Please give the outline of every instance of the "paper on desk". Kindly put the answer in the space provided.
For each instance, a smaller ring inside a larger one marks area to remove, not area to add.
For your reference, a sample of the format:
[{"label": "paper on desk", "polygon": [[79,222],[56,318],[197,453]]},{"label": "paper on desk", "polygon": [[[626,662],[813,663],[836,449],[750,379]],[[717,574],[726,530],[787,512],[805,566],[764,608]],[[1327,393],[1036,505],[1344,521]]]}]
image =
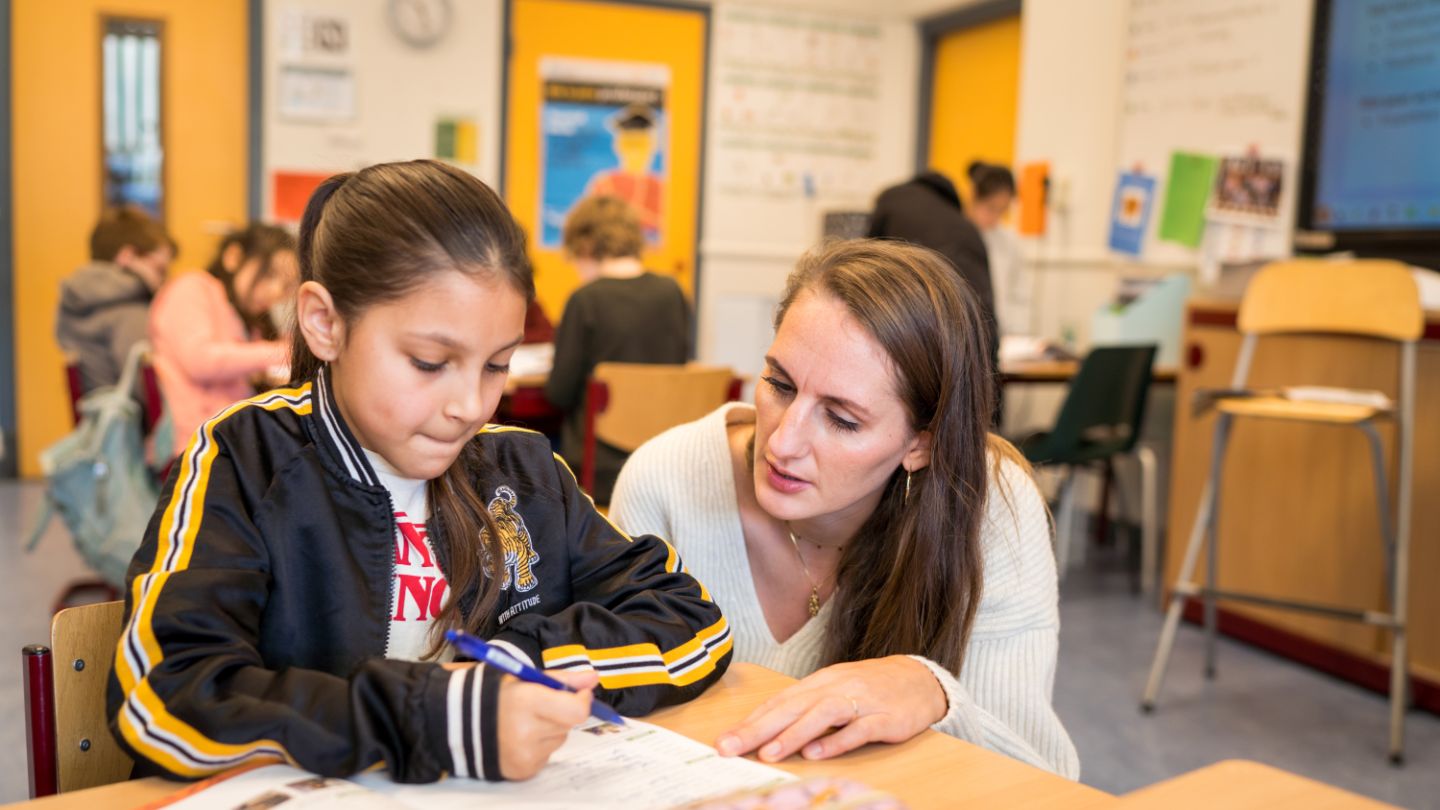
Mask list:
[{"label": "paper on desk", "polygon": [[743,758],[721,758],[713,748],[657,726],[629,719],[624,728],[593,719],[574,730],[538,776],[526,782],[491,783],[457,778],[424,785],[395,784],[383,770],[344,779],[325,778],[285,765],[260,766],[242,773],[229,772],[155,804],[171,810],[265,810],[278,807],[282,810],[443,810],[450,808],[584,808],[588,810],[640,810],[671,807],[781,784],[797,778],[785,772]]},{"label": "paper on desk", "polygon": [[536,343],[517,346],[511,357],[510,368],[510,374],[518,377],[540,375],[548,375],[552,370],[554,359],[554,343]]},{"label": "paper on desk", "polygon": [[288,810],[407,810],[404,805],[351,781],[323,777],[286,765],[269,765],[252,768],[241,773],[228,772],[185,789],[179,794],[146,806],[145,810],[164,807],[168,810],[265,810],[278,807]]},{"label": "paper on desk", "polygon": [[751,790],[795,779],[793,775],[748,759],[720,757],[713,748],[654,725],[629,719],[623,728],[592,720],[573,731],[537,777],[525,782],[490,783],[468,780],[451,780],[429,785],[402,785],[391,782],[384,774],[365,774],[352,780],[407,806],[429,810],[476,807],[482,799],[484,808],[571,808],[633,810],[668,808],[743,790]]}]

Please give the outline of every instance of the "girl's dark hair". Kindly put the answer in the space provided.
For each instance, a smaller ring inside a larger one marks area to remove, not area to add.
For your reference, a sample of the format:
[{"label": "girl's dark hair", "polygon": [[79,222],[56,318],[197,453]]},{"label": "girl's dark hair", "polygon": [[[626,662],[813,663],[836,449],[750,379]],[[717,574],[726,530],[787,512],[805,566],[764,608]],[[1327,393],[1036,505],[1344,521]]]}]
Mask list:
[{"label": "girl's dark hair", "polygon": [[931,432],[930,464],[913,473],[907,500],[905,468],[898,467],[887,483],[878,507],[843,550],[836,576],[836,611],[826,632],[825,659],[829,663],[917,653],[958,674],[983,587],[981,533],[990,478],[1003,458],[1019,458],[1012,446],[988,435],[994,401],[988,329],[973,293],[945,258],[930,249],[893,241],[853,240],[825,244],[804,256],[790,277],[774,323],[777,330],[797,296],[807,292],[837,299],[885,351],[896,371],[898,391],[914,430]]},{"label": "girl's dark hair", "polygon": [[970,163],[967,172],[973,191],[972,199],[982,199],[997,193],[1008,193],[1012,195],[1016,194],[1016,182],[1010,169],[1003,165],[976,160]]},{"label": "girl's dark hair", "polygon": [[239,246],[242,256],[237,269],[252,259],[259,260],[259,269],[252,282],[252,287],[269,276],[273,271],[272,262],[275,255],[283,251],[295,252],[297,248],[295,237],[281,227],[260,223],[251,223],[243,229],[232,231],[222,238],[207,271],[223,283],[229,302],[249,330],[259,333],[261,339],[272,340],[278,338],[278,329],[268,313],[249,313],[242,305],[235,283],[235,273],[224,267],[223,256],[231,246]]},{"label": "girl's dark hair", "polygon": [[[525,236],[496,192],[469,173],[438,161],[423,160],[377,165],[326,179],[311,196],[301,223],[298,254],[301,282],[314,281],[326,287],[342,320],[352,324],[368,307],[402,298],[439,273],[460,272],[478,280],[504,279],[529,302],[534,298],[533,274],[525,250]],[[478,476],[485,462],[478,442],[471,441],[444,474],[428,483],[432,536],[443,536],[452,597],[436,618],[430,655],[438,653],[444,629],[461,629],[485,637],[498,593],[498,565],[505,559],[500,536],[478,489]],[[292,384],[301,385],[316,375],[322,366],[297,328],[291,343]],[[473,601],[460,596],[477,592]]]}]

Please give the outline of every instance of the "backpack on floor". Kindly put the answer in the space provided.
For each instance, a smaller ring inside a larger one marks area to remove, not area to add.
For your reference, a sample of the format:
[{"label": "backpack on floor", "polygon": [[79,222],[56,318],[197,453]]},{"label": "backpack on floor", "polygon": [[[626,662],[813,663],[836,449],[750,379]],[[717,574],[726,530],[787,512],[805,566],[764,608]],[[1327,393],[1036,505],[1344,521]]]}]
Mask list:
[{"label": "backpack on floor", "polygon": [[28,552],[34,550],[54,514],[58,514],[69,530],[80,557],[108,582],[123,589],[128,565],[140,544],[159,497],[158,487],[147,465],[141,422],[141,406],[132,398],[133,383],[148,345],[142,341],[131,349],[118,384],[94,389],[79,401],[80,420],[74,431],[44,450],[39,458],[47,486],[42,513],[29,541]]}]

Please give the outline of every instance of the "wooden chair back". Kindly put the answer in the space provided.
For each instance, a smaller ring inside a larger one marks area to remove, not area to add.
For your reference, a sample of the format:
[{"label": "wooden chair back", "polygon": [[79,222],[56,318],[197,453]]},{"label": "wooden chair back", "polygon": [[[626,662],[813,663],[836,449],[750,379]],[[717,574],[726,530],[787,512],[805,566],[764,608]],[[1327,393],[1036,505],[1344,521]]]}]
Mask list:
[{"label": "wooden chair back", "polygon": [[1261,269],[1250,282],[1242,301],[1238,318],[1239,329],[1246,334],[1315,333],[1340,333],[1406,342],[1417,340],[1423,332],[1424,318],[1418,288],[1408,268],[1400,261],[1371,259],[1344,261],[1296,259],[1272,262]]},{"label": "wooden chair back", "polygon": [[[122,601],[110,601],[61,610],[52,620],[51,644],[48,650],[38,645],[26,648],[26,696],[32,795],[47,795],[45,772],[49,772],[49,792],[65,792],[108,784],[129,778],[133,763],[115,741],[108,726],[106,707],[107,680],[123,629],[124,606]],[[46,673],[33,672],[41,663],[36,659],[44,658]]]},{"label": "wooden chair back", "polygon": [[602,441],[625,452],[632,452],[647,440],[672,427],[700,418],[722,404],[739,398],[741,382],[730,368],[699,364],[673,365],[601,363],[593,370],[588,389],[582,484],[590,491],[594,486],[594,443]]}]

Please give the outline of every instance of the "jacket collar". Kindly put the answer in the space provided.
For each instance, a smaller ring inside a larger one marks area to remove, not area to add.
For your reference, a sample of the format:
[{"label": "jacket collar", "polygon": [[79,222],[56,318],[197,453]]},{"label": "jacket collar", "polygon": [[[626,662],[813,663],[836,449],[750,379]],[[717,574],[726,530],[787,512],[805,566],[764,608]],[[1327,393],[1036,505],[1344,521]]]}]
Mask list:
[{"label": "jacket collar", "polygon": [[338,407],[328,376],[328,366],[322,366],[314,381],[316,411],[320,428],[321,442],[350,477],[361,484],[378,487],[383,485],[360,444],[345,422]]}]

